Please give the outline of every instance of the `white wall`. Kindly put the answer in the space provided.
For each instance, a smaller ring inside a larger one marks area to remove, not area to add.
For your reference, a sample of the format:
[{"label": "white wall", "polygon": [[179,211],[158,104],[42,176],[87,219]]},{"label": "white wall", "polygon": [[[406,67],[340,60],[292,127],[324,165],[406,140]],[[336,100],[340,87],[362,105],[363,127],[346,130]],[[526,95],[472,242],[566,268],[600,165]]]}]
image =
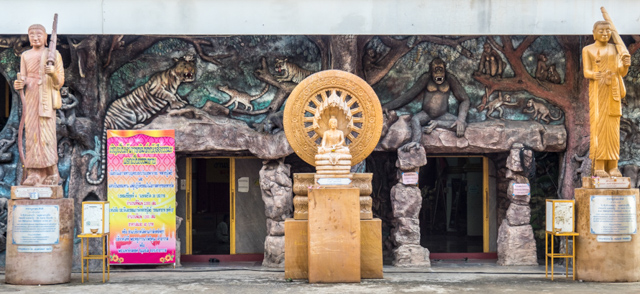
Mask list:
[{"label": "white wall", "polygon": [[34,23],[41,23],[50,28],[54,11],[59,13],[59,33],[64,34],[190,34],[222,35],[251,34],[417,34],[470,35],[503,34],[534,34],[539,35],[590,34],[593,23],[602,18],[599,7],[605,5],[621,34],[640,34],[640,1],[632,0],[411,0],[145,0],[0,0],[0,34],[25,34],[28,26]]}]

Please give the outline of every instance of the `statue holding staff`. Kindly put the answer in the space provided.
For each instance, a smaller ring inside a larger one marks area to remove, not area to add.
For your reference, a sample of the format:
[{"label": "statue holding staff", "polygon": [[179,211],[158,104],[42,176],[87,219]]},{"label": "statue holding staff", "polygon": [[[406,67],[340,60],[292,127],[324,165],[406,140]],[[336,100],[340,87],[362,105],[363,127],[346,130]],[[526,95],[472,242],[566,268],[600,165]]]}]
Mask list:
[{"label": "statue holding staff", "polygon": [[[14,88],[21,93],[23,105],[20,136],[24,127],[25,145],[24,155],[21,145],[19,147],[24,168],[22,185],[30,186],[39,185],[58,185],[60,177],[57,166],[58,160],[56,130],[56,109],[60,108],[62,103],[59,90],[64,83],[64,72],[61,55],[55,50],[55,37],[52,36],[51,52],[46,46],[47,35],[44,26],[36,24],[29,27],[28,36],[32,49],[21,54],[20,72],[17,79],[14,83]],[[54,21],[54,34],[57,17]]]},{"label": "statue holding staff", "polygon": [[[620,148],[620,133],[621,101],[626,94],[623,78],[627,74],[630,63],[630,56],[626,48],[604,8],[601,7],[605,20],[594,23],[593,32],[595,43],[583,48],[582,57],[585,78],[589,79],[589,94],[590,140],[590,156],[593,162],[593,175],[599,177],[622,177],[618,167]],[[608,44],[613,35],[615,44]]]}]

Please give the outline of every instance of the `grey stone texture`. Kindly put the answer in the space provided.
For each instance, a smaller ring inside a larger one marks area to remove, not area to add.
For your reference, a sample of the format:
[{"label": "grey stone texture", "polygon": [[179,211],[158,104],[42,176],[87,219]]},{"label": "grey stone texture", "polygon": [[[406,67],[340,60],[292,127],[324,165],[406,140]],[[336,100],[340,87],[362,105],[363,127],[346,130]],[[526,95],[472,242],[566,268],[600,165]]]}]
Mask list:
[{"label": "grey stone texture", "polygon": [[420,244],[420,229],[419,220],[416,218],[405,218],[401,217],[393,220],[394,227],[392,228],[391,233],[394,242],[396,246],[405,245]]},{"label": "grey stone texture", "polygon": [[385,136],[380,139],[379,146],[384,150],[396,150],[403,145],[408,142],[411,138],[410,115],[405,115],[399,117],[397,121],[390,126]]},{"label": "grey stone texture", "polygon": [[268,235],[275,236],[284,236],[284,221],[275,221],[271,219],[267,219],[266,223],[267,225],[267,231]]},{"label": "grey stone texture", "polygon": [[396,167],[403,171],[411,171],[416,169],[427,164],[426,152],[423,146],[419,145],[413,148],[401,148],[397,150],[398,158],[396,162]]},{"label": "grey stone texture", "polygon": [[489,120],[481,122],[469,123],[467,128],[463,137],[456,137],[455,132],[437,128],[429,134],[423,134],[421,142],[423,146],[429,146],[429,153],[445,153],[450,152],[451,148],[460,148],[466,152],[479,153],[509,151],[517,141],[537,151],[558,152],[565,151],[567,134],[563,125],[546,125],[535,122],[527,121],[511,121]]},{"label": "grey stone texture", "polygon": [[293,204],[292,181],[290,177],[290,165],[284,163],[283,159],[277,161],[267,161],[263,162],[263,166],[259,173],[260,177],[260,185],[262,193],[262,199],[265,205],[265,214],[267,218],[267,235],[264,246],[265,250],[263,264],[266,267],[284,267],[284,220],[293,216]]},{"label": "grey stone texture", "polygon": [[423,247],[419,245],[401,245],[393,250],[393,265],[397,267],[430,267],[431,265],[429,257],[430,253],[428,249]]},{"label": "grey stone texture", "polygon": [[284,236],[267,236],[265,240],[264,247],[264,258],[262,264],[264,267],[277,268],[284,268],[284,255],[285,241]]},{"label": "grey stone texture", "polygon": [[422,200],[419,188],[415,186],[406,186],[400,183],[399,183],[392,187],[391,192],[391,201],[393,213],[394,218],[413,218],[417,219],[419,213],[421,208]]},{"label": "grey stone texture", "polygon": [[[517,142],[510,151],[506,161],[506,168],[505,177],[509,180],[506,188],[506,192],[509,204],[505,214],[505,219],[500,222],[499,226],[497,243],[498,259],[497,264],[509,266],[537,265],[537,260],[536,247],[533,230],[530,224],[531,214],[531,210],[529,206],[530,199],[530,195],[513,195],[513,185],[517,183],[522,184],[529,184],[528,180],[523,174],[523,166],[527,166],[531,164],[532,154],[530,150],[525,150],[526,154],[521,159],[520,152],[523,145]],[[498,189],[504,189],[504,180],[498,185]],[[526,159],[526,163],[521,161]]]},{"label": "grey stone texture", "polygon": [[511,203],[506,213],[506,219],[510,226],[521,226],[530,224],[531,214],[531,210],[529,205],[519,205],[515,203]]},{"label": "grey stone texture", "polygon": [[499,229],[498,236],[498,259],[497,264],[504,266],[514,266],[537,265],[536,247],[532,228],[530,225],[514,226],[510,226],[508,222],[503,221]]},{"label": "grey stone texture", "polygon": [[225,151],[247,151],[261,159],[273,160],[285,157],[293,152],[283,131],[273,134],[259,132],[249,127],[245,122],[220,115],[219,107],[205,107],[199,109],[189,105],[181,109],[168,111],[167,115],[161,115],[155,118],[142,129],[175,129],[176,150],[186,153]]},{"label": "grey stone texture", "polygon": [[417,145],[410,148],[402,148],[398,149],[398,159],[395,164],[398,169],[397,175],[400,181],[391,188],[390,195],[392,210],[394,218],[392,222],[391,238],[394,245],[393,256],[393,265],[401,267],[430,267],[429,254],[429,250],[420,246],[420,227],[418,218],[422,204],[422,198],[420,189],[414,185],[403,185],[401,179],[401,172],[412,172],[419,171],[420,166],[427,164],[426,153],[423,146]]}]

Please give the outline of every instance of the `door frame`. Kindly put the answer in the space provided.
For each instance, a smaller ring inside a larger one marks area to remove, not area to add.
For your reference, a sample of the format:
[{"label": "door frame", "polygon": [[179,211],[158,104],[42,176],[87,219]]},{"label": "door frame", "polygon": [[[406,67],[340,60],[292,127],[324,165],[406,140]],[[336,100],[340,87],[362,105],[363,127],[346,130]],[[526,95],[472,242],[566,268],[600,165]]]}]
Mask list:
[{"label": "door frame", "polygon": [[243,157],[186,157],[186,207],[185,225],[186,230],[185,234],[186,238],[186,249],[185,251],[187,255],[192,255],[192,244],[193,246],[192,237],[192,190],[192,159],[229,159],[229,177],[230,185],[229,194],[230,202],[229,213],[230,223],[229,227],[230,251],[230,255],[236,254],[236,244],[235,235],[236,231],[235,220],[236,222],[235,213],[236,208],[235,205],[235,158],[245,158]]},{"label": "door frame", "polygon": [[483,210],[483,253],[491,253],[490,248],[490,205],[489,182],[489,158],[485,156],[481,155],[430,155],[426,158],[469,158],[473,157],[482,159],[482,179],[483,187],[482,191],[483,205],[482,212]]}]

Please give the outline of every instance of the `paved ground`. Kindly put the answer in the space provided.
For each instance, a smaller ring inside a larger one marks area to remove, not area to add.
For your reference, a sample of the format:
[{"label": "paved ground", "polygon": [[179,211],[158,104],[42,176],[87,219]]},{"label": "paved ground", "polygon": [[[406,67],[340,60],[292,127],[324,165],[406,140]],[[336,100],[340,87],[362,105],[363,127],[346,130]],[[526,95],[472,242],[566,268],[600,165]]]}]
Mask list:
[{"label": "paved ground", "polygon": [[[364,280],[359,284],[310,284],[305,281],[285,281],[283,270],[267,269],[253,263],[213,264],[186,264],[181,268],[158,269],[142,268],[114,269],[111,274],[111,281],[101,284],[101,273],[92,273],[89,282],[81,283],[80,273],[74,273],[70,284],[41,286],[18,286],[4,284],[4,274],[0,275],[0,293],[71,293],[86,294],[109,293],[113,294],[144,293],[238,293],[246,294],[259,293],[456,293],[464,292],[473,293],[503,293],[507,292],[524,293],[640,293],[640,283],[592,283],[568,280],[560,275],[553,281],[544,277],[544,266],[532,267],[499,267],[492,263],[469,261],[471,262],[437,262],[429,269],[408,269],[385,267],[384,272],[385,278],[380,280]],[[562,266],[556,266],[556,271],[564,273]]]}]

